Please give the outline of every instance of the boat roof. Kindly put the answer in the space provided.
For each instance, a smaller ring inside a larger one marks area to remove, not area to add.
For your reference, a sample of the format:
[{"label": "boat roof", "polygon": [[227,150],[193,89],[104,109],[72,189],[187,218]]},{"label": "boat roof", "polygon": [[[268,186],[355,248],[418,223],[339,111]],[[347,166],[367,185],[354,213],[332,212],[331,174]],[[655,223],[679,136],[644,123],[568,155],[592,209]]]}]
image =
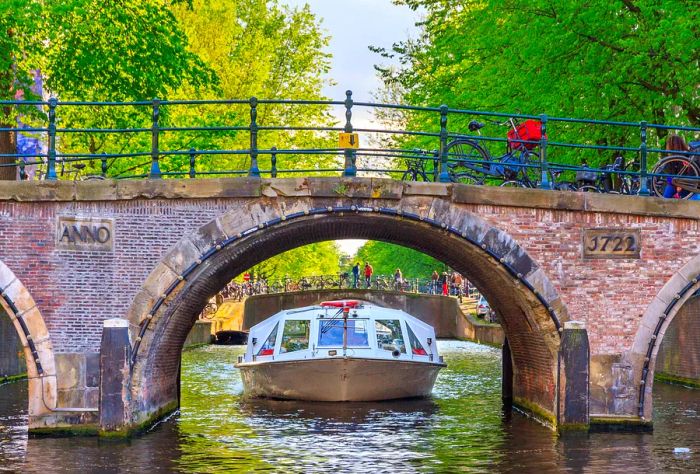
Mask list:
[{"label": "boat roof", "polygon": [[[337,318],[342,318],[342,313],[343,307],[334,305],[324,305],[324,303],[337,303],[335,302],[325,302],[308,306],[282,310],[250,328],[251,335],[259,331],[269,331],[275,323],[283,319],[306,319],[315,320]],[[394,319],[402,319],[409,323],[413,328],[420,328],[421,332],[430,332],[434,333],[434,328],[426,323],[402,310],[378,306],[364,301],[357,301],[358,304],[349,306],[349,311],[348,318],[369,319],[375,320]],[[357,300],[349,300],[353,302]]]}]

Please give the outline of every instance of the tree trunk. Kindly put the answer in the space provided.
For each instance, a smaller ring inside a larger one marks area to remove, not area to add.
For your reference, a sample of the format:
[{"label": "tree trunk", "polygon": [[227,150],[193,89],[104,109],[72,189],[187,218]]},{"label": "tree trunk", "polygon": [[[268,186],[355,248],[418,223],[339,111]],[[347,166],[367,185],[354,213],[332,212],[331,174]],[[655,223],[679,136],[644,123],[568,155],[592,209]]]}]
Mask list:
[{"label": "tree trunk", "polygon": [[[4,132],[0,132],[0,155],[5,154],[12,154],[16,153],[15,140],[15,133],[3,131]],[[16,166],[0,166],[0,180],[16,180]],[[0,165],[15,163],[15,157],[8,157],[0,156]],[[11,124],[0,123],[0,128],[9,128],[14,126]],[[7,117],[7,114],[2,114],[6,117]]]}]

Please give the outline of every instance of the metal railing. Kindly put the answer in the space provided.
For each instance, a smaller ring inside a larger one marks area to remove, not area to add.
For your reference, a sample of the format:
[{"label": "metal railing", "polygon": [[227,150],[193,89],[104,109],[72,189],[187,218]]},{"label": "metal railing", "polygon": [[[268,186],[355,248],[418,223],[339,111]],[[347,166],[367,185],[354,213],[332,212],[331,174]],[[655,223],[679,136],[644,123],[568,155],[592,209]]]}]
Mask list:
[{"label": "metal railing", "polygon": [[[511,162],[507,166],[539,174],[538,188],[556,189],[552,174],[586,171],[634,178],[638,184],[633,192],[648,196],[650,178],[679,178],[697,189],[700,177],[654,171],[649,165],[669,153],[659,144],[670,131],[699,135],[700,128],[640,122],[623,122],[490,112],[452,108],[446,106],[430,107],[354,102],[350,90],[343,101],[319,100],[236,99],[228,100],[160,100],[121,102],[60,101],[54,97],[46,101],[0,101],[4,109],[33,110],[31,125],[0,128],[0,132],[16,132],[38,138],[46,147],[41,153],[0,153],[1,167],[18,167],[21,179],[26,177],[26,166],[40,166],[43,179],[56,181],[68,168],[74,179],[79,177],[129,179],[193,178],[219,176],[277,177],[281,176],[338,174],[349,177],[365,174],[401,177],[405,160],[417,160],[426,164],[432,180],[443,182],[454,180],[452,171],[456,165],[475,164],[485,167],[504,163],[489,150],[488,160],[472,160],[450,152],[450,143],[456,139],[472,140],[485,149],[502,144],[525,144],[537,149],[536,162],[525,163]],[[467,121],[479,118],[496,125],[497,119],[538,120],[543,134],[539,140],[506,139],[504,129],[485,135],[468,133]],[[377,113],[395,112],[407,117],[424,116],[425,130],[393,128],[358,128],[351,122],[357,108],[369,109]],[[327,111],[335,107],[344,109],[344,125],[324,124],[288,125],[289,119],[270,119],[270,109],[292,111],[299,107]],[[589,153],[596,153],[595,160],[600,162],[604,153],[631,154],[634,167],[621,169],[583,165]],[[562,141],[558,137],[576,135],[576,130],[597,130],[596,136],[615,137],[615,144]],[[191,111],[179,126],[164,119],[182,108]],[[221,113],[221,122],[201,124],[202,109],[207,109],[212,120],[218,116],[212,110],[229,110]],[[376,145],[362,147],[355,141],[354,134],[370,135]],[[86,117],[101,117],[99,126],[74,126]],[[101,152],[95,143],[107,144],[118,136],[125,142]],[[139,126],[123,126],[122,112],[132,118],[131,123],[141,121]],[[695,160],[700,153],[678,151],[672,153]],[[342,133],[350,137],[349,144],[335,143],[336,136]],[[314,138],[306,141],[326,146],[306,146],[299,134]],[[310,158],[304,166],[297,166],[300,157]],[[205,138],[219,135],[229,141]],[[198,143],[199,147],[186,147],[186,143]]]},{"label": "metal railing", "polygon": [[[404,278],[399,283],[395,281],[393,275],[373,275],[368,286],[364,277],[360,276],[356,286],[352,275],[347,272],[335,275],[314,275],[297,278],[259,279],[255,281],[241,282],[231,282],[224,287],[220,293],[222,299],[231,299],[240,300],[244,297],[261,294],[272,294],[305,291],[341,289],[367,289],[377,291],[395,291],[435,295],[442,295],[442,283],[428,278]],[[460,286],[448,284],[448,294],[454,296],[463,295],[478,296],[478,291],[466,280]]]}]

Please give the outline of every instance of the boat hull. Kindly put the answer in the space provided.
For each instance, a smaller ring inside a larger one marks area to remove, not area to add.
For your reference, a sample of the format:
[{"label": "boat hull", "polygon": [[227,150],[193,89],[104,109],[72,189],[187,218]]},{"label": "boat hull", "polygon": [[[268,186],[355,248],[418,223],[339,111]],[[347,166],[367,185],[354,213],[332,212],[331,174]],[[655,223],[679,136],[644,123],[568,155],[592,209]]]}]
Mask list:
[{"label": "boat hull", "polygon": [[374,401],[406,398],[425,397],[430,395],[438,373],[445,364],[377,359],[349,358],[338,358],[242,363],[235,365],[240,369],[246,395],[251,397],[315,401]]}]

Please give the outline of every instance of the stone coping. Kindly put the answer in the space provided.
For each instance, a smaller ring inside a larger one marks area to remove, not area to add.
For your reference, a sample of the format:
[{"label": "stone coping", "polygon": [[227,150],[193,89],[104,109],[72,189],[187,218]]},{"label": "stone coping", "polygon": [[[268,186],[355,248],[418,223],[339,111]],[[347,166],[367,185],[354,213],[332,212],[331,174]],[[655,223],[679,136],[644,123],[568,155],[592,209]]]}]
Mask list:
[{"label": "stone coping", "polygon": [[443,198],[448,197],[455,203],[555,210],[577,211],[700,219],[700,203],[692,201],[607,194],[481,186],[445,183],[405,182],[384,178],[313,177],[309,178],[289,178],[267,179],[239,178],[71,181],[35,181],[31,182],[9,181],[0,181],[0,201],[29,202],[116,201],[146,199],[188,199],[286,197],[356,198],[398,200],[405,196],[431,196]]}]

